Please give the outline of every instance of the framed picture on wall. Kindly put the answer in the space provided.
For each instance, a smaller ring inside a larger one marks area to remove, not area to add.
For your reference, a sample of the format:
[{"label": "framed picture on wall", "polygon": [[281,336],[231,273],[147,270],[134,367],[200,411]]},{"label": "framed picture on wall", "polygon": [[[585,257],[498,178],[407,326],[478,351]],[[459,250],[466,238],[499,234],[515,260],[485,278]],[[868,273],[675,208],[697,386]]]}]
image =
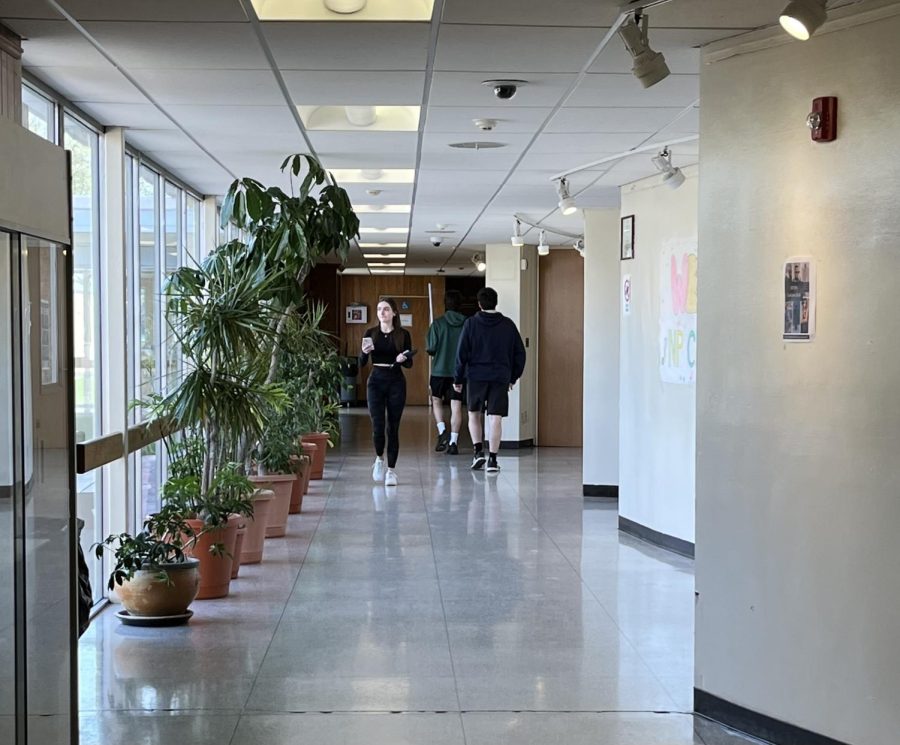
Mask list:
[{"label": "framed picture on wall", "polygon": [[620,260],[633,260],[635,248],[634,244],[635,228],[635,215],[630,215],[621,218],[620,237]]},{"label": "framed picture on wall", "polygon": [[346,307],[345,322],[348,324],[363,324],[367,323],[367,306],[363,305],[352,305]]}]

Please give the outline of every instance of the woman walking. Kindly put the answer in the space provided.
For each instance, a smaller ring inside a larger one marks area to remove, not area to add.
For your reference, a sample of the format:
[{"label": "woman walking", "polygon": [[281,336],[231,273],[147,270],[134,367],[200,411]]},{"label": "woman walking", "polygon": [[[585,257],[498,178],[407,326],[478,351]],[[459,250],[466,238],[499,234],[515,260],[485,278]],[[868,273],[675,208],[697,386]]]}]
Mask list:
[{"label": "woman walking", "polygon": [[[399,450],[399,426],[406,399],[406,382],[402,367],[412,367],[412,350],[410,333],[401,327],[395,299],[387,298],[379,302],[377,308],[378,326],[368,329],[364,334],[359,362],[361,368],[372,358],[373,369],[367,382],[367,402],[372,424],[376,457],[372,472],[374,482],[384,481],[385,486],[396,486],[398,482],[395,468]],[[383,457],[387,445],[387,464]]]}]

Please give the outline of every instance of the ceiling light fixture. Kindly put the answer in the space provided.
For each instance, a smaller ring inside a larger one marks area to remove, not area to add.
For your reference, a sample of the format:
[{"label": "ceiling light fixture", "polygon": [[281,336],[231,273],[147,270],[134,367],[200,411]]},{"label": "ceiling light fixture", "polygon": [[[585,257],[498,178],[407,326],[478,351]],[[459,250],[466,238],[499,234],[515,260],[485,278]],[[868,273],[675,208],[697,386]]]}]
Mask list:
[{"label": "ceiling light fixture", "polygon": [[579,239],[574,242],[573,247],[578,253],[581,257],[583,259],[585,255],[585,245],[583,239]]},{"label": "ceiling light fixture", "polygon": [[823,25],[827,18],[826,0],[792,0],[781,13],[779,21],[784,30],[793,37],[800,40],[807,40]]},{"label": "ceiling light fixture", "polygon": [[401,267],[405,266],[405,262],[369,262],[368,265],[370,267]]},{"label": "ceiling light fixture", "polygon": [[540,237],[539,244],[537,248],[537,252],[539,256],[545,256],[549,255],[550,251],[550,246],[546,243],[545,236],[545,231],[542,229],[540,232]]},{"label": "ceiling light fixture", "polygon": [[475,266],[478,272],[482,272],[486,271],[486,263],[480,254],[476,254],[472,256],[472,262]]},{"label": "ceiling light fixture", "polygon": [[375,106],[345,106],[345,114],[348,122],[352,125],[358,127],[368,127],[374,125],[377,119],[377,111]]},{"label": "ceiling light fixture", "polygon": [[519,220],[515,218],[514,223],[514,232],[511,238],[511,243],[513,247],[520,247],[524,246],[524,239],[521,233],[521,224]]},{"label": "ceiling light fixture", "polygon": [[648,16],[637,10],[634,14],[628,17],[622,24],[618,30],[619,35],[633,59],[632,73],[640,82],[644,88],[648,88],[658,83],[669,76],[670,72],[662,53],[656,52],[649,46],[648,29]]},{"label": "ceiling light fixture", "polygon": [[330,172],[338,184],[353,183],[374,183],[413,184],[415,179],[415,169],[334,169]]},{"label": "ceiling light fixture", "polygon": [[359,230],[360,233],[393,234],[406,234],[409,232],[407,227],[388,227],[384,228],[376,227],[360,227]]},{"label": "ceiling light fixture", "polygon": [[379,205],[354,205],[353,209],[357,214],[378,213],[405,214],[411,213],[411,205]]},{"label": "ceiling light fixture", "polygon": [[402,248],[406,248],[408,244],[399,242],[390,243],[360,242],[358,247],[368,249],[383,249]]},{"label": "ceiling light fixture", "polygon": [[685,182],[685,177],[681,169],[673,166],[671,160],[671,153],[667,147],[652,158],[652,162],[659,172],[663,174],[662,182],[673,190],[678,188]]},{"label": "ceiling light fixture", "polygon": [[371,274],[404,274],[405,269],[400,268],[396,269],[392,268],[370,268],[369,270]]},{"label": "ceiling light fixture", "polygon": [[351,14],[356,13],[365,8],[367,4],[367,0],[324,0],[324,4],[327,9],[334,12],[342,14]]},{"label": "ceiling light fixture", "polygon": [[574,199],[570,195],[568,183],[566,178],[561,178],[557,183],[557,191],[559,198],[558,205],[562,215],[567,216],[574,214],[578,209]]},{"label": "ceiling light fixture", "polygon": [[405,259],[407,254],[401,253],[386,253],[382,254],[376,253],[364,253],[363,255],[365,259],[379,260],[386,259]]}]

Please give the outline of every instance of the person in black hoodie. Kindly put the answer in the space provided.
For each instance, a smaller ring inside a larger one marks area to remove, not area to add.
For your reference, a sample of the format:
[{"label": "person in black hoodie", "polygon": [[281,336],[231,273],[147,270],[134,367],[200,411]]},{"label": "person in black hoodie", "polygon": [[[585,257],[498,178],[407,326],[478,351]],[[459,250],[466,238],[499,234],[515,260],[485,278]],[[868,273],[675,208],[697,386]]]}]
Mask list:
[{"label": "person in black hoodie", "polygon": [[[412,351],[410,333],[401,327],[397,305],[393,298],[384,298],[377,305],[378,325],[367,330],[364,335],[359,360],[360,368],[364,367],[371,356],[373,368],[367,383],[367,402],[373,428],[373,435],[376,457],[373,467],[373,481],[384,481],[385,486],[396,486],[398,482],[395,467],[399,452],[399,426],[406,399],[406,380],[401,368],[412,368]],[[387,438],[387,469],[385,470],[384,450]]]},{"label": "person in black hoodie", "polygon": [[[486,286],[476,294],[480,311],[465,322],[459,343],[453,389],[461,393],[464,381],[468,385],[467,403],[469,414],[469,429],[475,448],[472,470],[481,470],[487,459],[487,471],[494,474],[500,470],[497,460],[501,439],[502,418],[508,416],[508,394],[524,371],[526,356],[525,348],[515,323],[496,310],[498,296],[495,290]],[[489,456],[485,458],[483,450],[483,432],[482,411],[487,413],[489,428]]]}]

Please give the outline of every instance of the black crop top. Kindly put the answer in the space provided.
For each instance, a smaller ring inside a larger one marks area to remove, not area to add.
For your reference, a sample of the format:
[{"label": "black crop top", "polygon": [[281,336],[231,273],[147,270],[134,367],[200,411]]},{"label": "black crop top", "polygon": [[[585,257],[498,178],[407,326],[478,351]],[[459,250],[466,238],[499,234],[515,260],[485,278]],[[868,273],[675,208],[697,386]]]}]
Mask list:
[{"label": "black crop top", "polygon": [[[374,343],[374,350],[369,354],[360,353],[359,362],[360,367],[365,366],[371,357],[373,364],[396,364],[396,356],[402,352],[410,350],[412,346],[410,334],[406,329],[400,329],[404,345],[400,348],[396,347],[393,333],[384,334],[379,326],[366,330],[364,337],[372,338]],[[412,368],[412,358],[407,358],[401,365],[407,368]]]}]

